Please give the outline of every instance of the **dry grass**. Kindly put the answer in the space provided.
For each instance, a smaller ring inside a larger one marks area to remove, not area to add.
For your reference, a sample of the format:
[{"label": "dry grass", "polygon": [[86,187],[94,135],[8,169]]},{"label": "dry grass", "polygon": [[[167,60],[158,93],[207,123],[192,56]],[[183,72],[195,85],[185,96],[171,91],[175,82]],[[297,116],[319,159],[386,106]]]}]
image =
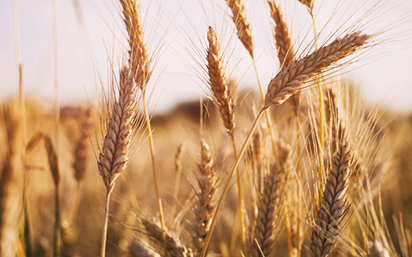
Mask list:
[{"label": "dry grass", "polygon": [[[264,104],[254,90],[243,92],[228,83],[233,73],[226,70],[226,57],[232,58],[230,46],[221,46],[220,36],[225,36],[208,24],[203,58],[206,85],[213,96],[200,102],[183,104],[164,116],[150,116],[146,93],[153,63],[144,41],[137,2],[133,0],[119,0],[127,44],[122,57],[128,62],[117,73],[111,64],[112,84],[102,106],[62,107],[59,119],[39,103],[3,102],[1,111],[0,137],[4,147],[0,154],[0,256],[7,256],[130,256],[284,256],[295,257],[318,256],[411,256],[410,222],[412,193],[410,187],[412,117],[395,117],[390,113],[360,103],[353,87],[339,80],[338,73],[362,56],[357,53],[375,45],[374,38],[378,33],[367,34],[356,27],[339,35],[331,35],[330,39],[317,49],[314,45],[316,38],[307,46],[295,42],[282,13],[281,5],[274,1],[267,1],[267,16],[272,25],[279,66],[273,69],[279,71],[268,84]],[[238,38],[251,56],[259,85],[261,80],[255,63],[253,41],[243,2],[236,0],[227,0]],[[23,188],[27,194],[27,224],[21,220]],[[322,103],[314,89],[318,78],[322,78]],[[321,117],[316,116],[325,105],[324,147]],[[314,1],[300,1],[313,16]],[[137,138],[148,138],[142,144],[133,144]],[[25,106],[24,118],[19,115],[20,106]],[[20,178],[24,171],[27,177],[27,184]],[[23,234],[23,225],[28,225],[28,234]],[[265,112],[267,122],[259,122]],[[45,148],[36,146],[43,141]],[[292,105],[282,104],[290,99]],[[26,137],[32,139],[24,146]],[[243,145],[238,152],[237,144]]]}]

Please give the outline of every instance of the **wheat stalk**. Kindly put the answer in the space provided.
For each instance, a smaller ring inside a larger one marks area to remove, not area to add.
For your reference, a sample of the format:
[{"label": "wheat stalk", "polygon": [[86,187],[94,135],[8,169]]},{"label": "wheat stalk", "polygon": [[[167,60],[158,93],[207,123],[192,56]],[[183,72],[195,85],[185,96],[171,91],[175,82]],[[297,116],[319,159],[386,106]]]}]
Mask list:
[{"label": "wheat stalk", "polygon": [[353,53],[366,43],[370,36],[359,32],[355,32],[334,40],[331,44],[322,47],[305,57],[295,61],[286,68],[280,71],[270,82],[268,86],[268,90],[266,96],[264,109],[266,109],[272,105],[282,103],[288,99],[300,89],[301,84],[314,75],[321,72],[341,59]]}]

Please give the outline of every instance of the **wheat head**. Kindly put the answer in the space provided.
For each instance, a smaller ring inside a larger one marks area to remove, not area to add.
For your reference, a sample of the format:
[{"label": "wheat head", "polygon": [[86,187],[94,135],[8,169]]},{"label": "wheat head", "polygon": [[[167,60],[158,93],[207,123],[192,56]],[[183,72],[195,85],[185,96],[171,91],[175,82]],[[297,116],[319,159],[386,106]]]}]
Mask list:
[{"label": "wheat head", "polygon": [[119,97],[113,104],[107,126],[107,130],[99,156],[98,165],[99,172],[107,188],[113,188],[115,181],[120,174],[120,173],[124,171],[126,164],[129,160],[131,140],[132,140],[134,118],[136,110],[136,88],[128,68],[124,67],[120,70],[119,88]]},{"label": "wheat head", "polygon": [[244,6],[241,0],[226,0],[227,4],[232,11],[232,19],[236,27],[238,37],[246,49],[253,58],[253,40],[252,38],[250,25],[247,20],[246,18],[246,14],[244,8]]},{"label": "wheat head", "polygon": [[300,59],[296,60],[286,68],[282,70],[269,82],[268,89],[265,99],[265,106],[262,108],[266,109],[273,105],[281,104],[297,92],[302,84],[311,77],[321,72],[341,59],[353,53],[366,43],[371,36],[359,32],[355,32],[345,36],[345,37],[336,39],[330,44],[322,47],[307,56]]},{"label": "wheat head", "polygon": [[234,120],[235,117],[234,112],[234,103],[232,93],[229,89],[228,85],[223,68],[223,64],[221,59],[220,48],[218,43],[216,33],[210,25],[207,36],[208,43],[209,45],[206,58],[207,60],[207,67],[209,78],[209,87],[213,94],[222,118],[224,126],[230,135],[233,133],[233,129],[235,125]]}]

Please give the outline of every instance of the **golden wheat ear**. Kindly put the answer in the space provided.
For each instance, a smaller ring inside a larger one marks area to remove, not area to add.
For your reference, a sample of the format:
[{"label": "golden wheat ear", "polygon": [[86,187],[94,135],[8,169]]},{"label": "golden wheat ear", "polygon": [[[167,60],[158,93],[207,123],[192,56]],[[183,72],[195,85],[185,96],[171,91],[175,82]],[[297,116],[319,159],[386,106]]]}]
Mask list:
[{"label": "golden wheat ear", "polygon": [[[193,256],[191,249],[186,248],[179,240],[177,236],[170,233],[163,229],[157,224],[155,222],[144,219],[143,218],[142,223],[146,231],[146,234],[153,246],[153,250],[162,256],[181,257],[189,257]],[[165,244],[166,244],[166,248],[164,249]],[[166,252],[162,251],[165,250]]]},{"label": "golden wheat ear", "polygon": [[207,68],[209,76],[209,87],[212,92],[217,106],[220,112],[223,122],[224,126],[229,134],[233,134],[233,129],[235,125],[234,120],[235,117],[234,112],[234,103],[232,93],[229,88],[223,67],[223,63],[221,59],[220,47],[218,43],[217,37],[215,32],[211,26],[209,26],[207,38],[209,45],[206,58],[207,60]]},{"label": "golden wheat ear", "polygon": [[114,187],[116,180],[125,169],[130,157],[130,149],[133,137],[136,127],[136,111],[137,103],[136,98],[137,90],[129,70],[126,66],[120,70],[119,79],[119,84],[116,88],[118,89],[118,98],[109,104],[111,113],[109,115],[108,125],[106,123],[106,130],[99,156],[97,161],[99,174],[100,174],[106,187],[106,200],[102,231],[101,256],[105,256],[110,197]]},{"label": "golden wheat ear", "polygon": [[253,57],[253,48],[254,48],[250,25],[246,18],[246,14],[244,8],[244,6],[241,0],[226,0],[226,2],[229,7],[232,11],[232,19],[235,25],[237,32],[238,37],[239,39],[242,43],[251,56]]},{"label": "golden wheat ear", "polygon": [[282,204],[281,191],[281,172],[280,167],[276,162],[270,169],[269,173],[264,180],[263,190],[260,196],[258,207],[258,214],[254,230],[253,247],[253,251],[252,249],[253,256],[274,256],[274,244],[279,231],[281,214],[280,213]]},{"label": "golden wheat ear", "polygon": [[322,47],[307,56],[300,59],[296,60],[287,67],[279,72],[269,83],[267,93],[265,99],[265,104],[264,109],[268,108],[272,105],[281,104],[288,99],[298,91],[303,83],[313,76],[323,71],[335,63],[351,54],[367,43],[371,36],[359,32],[355,32],[335,40],[330,44]]},{"label": "golden wheat ear", "polygon": [[342,223],[348,211],[348,200],[349,180],[352,169],[352,148],[347,139],[346,130],[340,122],[337,137],[338,139],[337,148],[332,157],[332,161],[324,191],[322,195],[321,203],[312,232],[312,244],[311,248],[316,257],[321,257],[327,256],[334,248],[342,228]]}]

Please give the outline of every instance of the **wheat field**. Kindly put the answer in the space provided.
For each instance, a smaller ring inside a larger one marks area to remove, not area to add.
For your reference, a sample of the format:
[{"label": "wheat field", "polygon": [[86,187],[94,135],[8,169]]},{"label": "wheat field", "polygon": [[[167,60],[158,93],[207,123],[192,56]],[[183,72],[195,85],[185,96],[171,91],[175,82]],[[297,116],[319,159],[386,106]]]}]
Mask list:
[{"label": "wheat field", "polygon": [[[264,0],[266,21],[271,33],[267,35],[268,48],[275,48],[273,74],[269,80],[262,79],[258,64],[261,56],[274,53],[257,51],[252,22],[245,0],[221,0],[223,8],[213,7],[223,16],[218,18],[204,10],[205,24],[195,24],[203,34],[191,37],[182,24],[176,24],[188,44],[186,48],[194,62],[187,70],[201,82],[200,99],[182,103],[162,114],[153,113],[153,93],[157,78],[157,59],[168,42],[150,44],[146,32],[147,20],[143,21],[144,11],[137,0],[113,0],[114,15],[118,15],[122,32],[113,41],[123,41],[120,58],[107,52],[108,79],[97,77],[99,96],[81,104],[60,105],[57,82],[54,102],[47,104],[26,94],[21,76],[26,71],[19,61],[19,94],[2,102],[0,110],[0,168],[0,256],[223,256],[317,256],[364,256],[369,257],[412,256],[412,188],[412,117],[411,113],[396,114],[379,105],[373,105],[361,99],[357,86],[344,78],[347,72],[374,61],[374,50],[382,46],[391,51],[392,43],[408,36],[407,32],[391,32],[411,20],[408,15],[397,17],[378,28],[369,26],[388,5],[389,1],[378,1],[353,21],[346,19],[329,34],[330,21],[323,27],[317,25],[322,0],[292,0],[309,21],[304,28],[296,29],[299,24],[287,19],[284,10],[290,10],[286,1]],[[242,64],[233,71],[231,63],[247,63],[245,72],[252,73],[255,81],[248,87],[240,86]],[[241,60],[236,60],[235,48],[245,54]],[[16,35],[21,32],[15,23]]]}]

